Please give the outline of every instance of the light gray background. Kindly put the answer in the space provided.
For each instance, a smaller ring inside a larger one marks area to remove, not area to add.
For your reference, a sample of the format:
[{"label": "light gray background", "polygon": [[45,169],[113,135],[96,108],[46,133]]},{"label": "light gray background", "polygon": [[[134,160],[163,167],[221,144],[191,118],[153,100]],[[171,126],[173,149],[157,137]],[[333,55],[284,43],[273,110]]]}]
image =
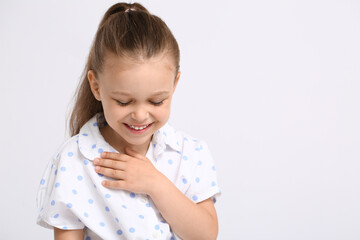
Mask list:
[{"label": "light gray background", "polygon": [[[249,1],[173,1],[141,1],[151,12],[159,16],[169,25],[180,45],[182,77],[174,97],[172,115],[170,121],[174,126],[208,142],[216,162],[222,194],[216,205],[220,224],[219,239],[272,240],[304,239],[349,240],[360,239],[360,2],[347,0]],[[36,192],[46,164],[65,138],[65,119],[70,101],[84,66],[92,40],[101,17],[114,1],[24,1],[8,1],[0,1],[1,145],[1,190],[0,239],[49,239],[53,233],[36,225]]]}]

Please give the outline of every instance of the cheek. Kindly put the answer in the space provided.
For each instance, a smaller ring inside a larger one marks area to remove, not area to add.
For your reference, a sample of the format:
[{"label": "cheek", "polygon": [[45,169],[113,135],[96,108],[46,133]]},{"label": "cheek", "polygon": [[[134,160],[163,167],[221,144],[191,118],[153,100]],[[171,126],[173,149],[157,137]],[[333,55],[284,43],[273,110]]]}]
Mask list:
[{"label": "cheek", "polygon": [[110,100],[104,101],[106,100],[102,101],[102,104],[104,111],[108,118],[110,118],[113,120],[120,119],[124,117],[127,113],[125,112],[127,112],[125,108],[121,108],[115,101]]},{"label": "cheek", "polygon": [[156,116],[158,120],[163,121],[167,121],[168,117],[169,119],[170,111],[170,106],[165,106],[160,108],[156,111],[155,116]]}]

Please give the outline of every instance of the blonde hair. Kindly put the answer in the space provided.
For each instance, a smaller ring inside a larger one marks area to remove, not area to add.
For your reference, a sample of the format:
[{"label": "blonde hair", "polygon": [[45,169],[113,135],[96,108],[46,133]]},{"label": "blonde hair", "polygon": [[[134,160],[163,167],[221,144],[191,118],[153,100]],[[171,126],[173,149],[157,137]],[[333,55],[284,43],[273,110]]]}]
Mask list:
[{"label": "blonde hair", "polygon": [[69,124],[70,132],[70,136],[77,135],[83,125],[96,114],[103,111],[101,102],[96,100],[92,93],[88,79],[87,74],[89,70],[93,71],[96,78],[103,69],[105,53],[110,52],[115,54],[120,57],[126,57],[136,59],[148,59],[156,56],[160,54],[166,53],[173,57],[176,74],[179,69],[180,53],[177,41],[165,23],[158,17],[149,13],[149,11],[139,3],[127,4],[129,3],[116,3],[108,9],[100,23],[91,48],[85,68],[82,74],[81,80],[74,95],[75,103],[71,113]]}]

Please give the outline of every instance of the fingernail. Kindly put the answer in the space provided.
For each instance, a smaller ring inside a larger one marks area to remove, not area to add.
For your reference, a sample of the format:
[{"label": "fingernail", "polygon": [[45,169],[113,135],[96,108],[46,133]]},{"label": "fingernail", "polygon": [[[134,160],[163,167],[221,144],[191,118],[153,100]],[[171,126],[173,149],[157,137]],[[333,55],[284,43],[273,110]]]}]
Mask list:
[{"label": "fingernail", "polygon": [[99,159],[97,158],[95,158],[93,162],[96,164],[98,164],[99,163]]},{"label": "fingernail", "polygon": [[95,169],[96,172],[100,170],[100,167],[98,166],[96,166]]}]

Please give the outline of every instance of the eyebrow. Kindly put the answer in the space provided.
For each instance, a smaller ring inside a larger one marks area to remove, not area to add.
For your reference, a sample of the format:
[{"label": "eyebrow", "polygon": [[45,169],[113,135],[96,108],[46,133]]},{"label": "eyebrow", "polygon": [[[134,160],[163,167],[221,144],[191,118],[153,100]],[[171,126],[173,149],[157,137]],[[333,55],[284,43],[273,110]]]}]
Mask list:
[{"label": "eyebrow", "polygon": [[[126,92],[120,91],[113,91],[110,93],[120,95],[130,96],[132,95]],[[164,94],[168,94],[170,92],[168,91],[159,91],[155,93],[151,96],[156,96]]]}]

